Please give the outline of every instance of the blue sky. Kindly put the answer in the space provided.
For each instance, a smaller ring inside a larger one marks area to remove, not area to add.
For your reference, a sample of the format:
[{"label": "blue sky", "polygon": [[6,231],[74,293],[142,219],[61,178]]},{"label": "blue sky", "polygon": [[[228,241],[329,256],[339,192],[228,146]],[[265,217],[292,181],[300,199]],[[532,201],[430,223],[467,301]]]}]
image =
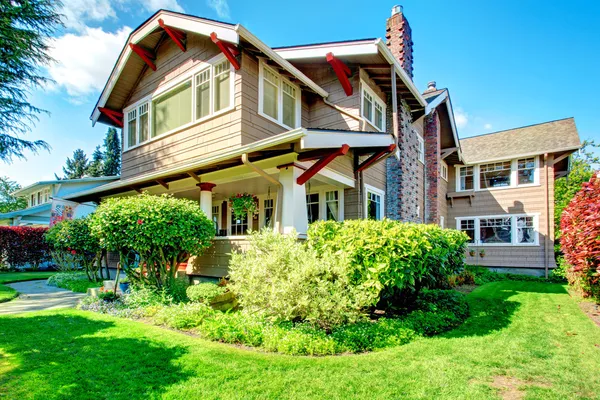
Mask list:
[{"label": "blue sky", "polygon": [[[600,111],[595,90],[600,77],[600,3],[589,1],[552,2],[544,1],[437,1],[407,0],[401,3],[413,30],[416,86],[424,90],[429,80],[436,80],[438,87],[450,88],[460,137],[464,137],[574,116],[582,139],[594,139],[600,142]],[[52,55],[59,61],[47,71],[57,82],[45,91],[37,91],[31,95],[32,103],[51,112],[51,117],[43,117],[27,138],[46,140],[52,147],[51,153],[29,154],[26,161],[15,161],[12,165],[0,164],[0,176],[7,176],[23,185],[62,174],[61,166],[76,148],[82,148],[90,156],[97,144],[101,144],[107,128],[100,124],[92,128],[89,116],[128,33],[160,7],[243,25],[270,46],[377,37],[384,37],[386,21],[394,1],[343,1],[304,0],[300,2],[229,0],[65,0],[66,29],[57,34]]]}]

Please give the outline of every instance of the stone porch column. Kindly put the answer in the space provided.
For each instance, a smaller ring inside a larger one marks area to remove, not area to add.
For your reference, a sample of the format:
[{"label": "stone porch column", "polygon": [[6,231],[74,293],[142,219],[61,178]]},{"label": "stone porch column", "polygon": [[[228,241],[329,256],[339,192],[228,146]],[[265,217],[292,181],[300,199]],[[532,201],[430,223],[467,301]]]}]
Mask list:
[{"label": "stone porch column", "polygon": [[200,198],[200,207],[205,213],[208,219],[212,221],[212,190],[217,184],[207,182],[203,182],[196,185],[201,189]]},{"label": "stone porch column", "polygon": [[300,237],[305,237],[308,227],[308,219],[306,199],[306,190],[304,185],[298,185],[296,182],[298,177],[303,173],[305,169],[297,164],[290,164],[279,166],[279,181],[283,186],[281,227],[282,233],[286,234],[291,233],[294,228]]}]

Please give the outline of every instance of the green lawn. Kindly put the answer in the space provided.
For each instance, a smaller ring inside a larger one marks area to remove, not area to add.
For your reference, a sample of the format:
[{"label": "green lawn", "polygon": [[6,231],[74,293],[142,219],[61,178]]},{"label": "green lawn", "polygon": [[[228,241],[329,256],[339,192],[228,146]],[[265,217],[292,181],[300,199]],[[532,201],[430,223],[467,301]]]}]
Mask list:
[{"label": "green lawn", "polygon": [[[473,314],[461,328],[439,337],[425,339],[385,351],[361,355],[314,358],[267,354],[211,342],[160,328],[86,312],[70,310],[0,317],[0,393],[4,398],[19,399],[39,398],[48,399],[157,399],[313,398],[340,399],[363,398],[478,399],[495,398],[521,390],[526,398],[539,399],[599,398],[600,387],[600,330],[581,311],[562,285],[526,282],[496,282],[480,287],[468,296]],[[503,386],[512,387],[511,391],[504,391]]]},{"label": "green lawn", "polygon": [[52,272],[0,272],[0,303],[10,301],[18,296],[18,292],[10,287],[3,285],[5,283],[10,283],[22,281],[26,281],[40,279],[46,279],[54,273]]}]

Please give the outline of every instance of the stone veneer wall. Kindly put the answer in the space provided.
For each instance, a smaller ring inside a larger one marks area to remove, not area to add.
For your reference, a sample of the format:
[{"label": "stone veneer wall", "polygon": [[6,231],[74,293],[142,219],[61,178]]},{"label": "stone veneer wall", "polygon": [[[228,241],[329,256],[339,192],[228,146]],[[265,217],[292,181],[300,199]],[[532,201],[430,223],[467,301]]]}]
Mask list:
[{"label": "stone veneer wall", "polygon": [[425,222],[439,224],[439,220],[440,212],[439,207],[440,183],[440,162],[441,162],[440,126],[439,115],[437,110],[424,118],[425,163]]}]

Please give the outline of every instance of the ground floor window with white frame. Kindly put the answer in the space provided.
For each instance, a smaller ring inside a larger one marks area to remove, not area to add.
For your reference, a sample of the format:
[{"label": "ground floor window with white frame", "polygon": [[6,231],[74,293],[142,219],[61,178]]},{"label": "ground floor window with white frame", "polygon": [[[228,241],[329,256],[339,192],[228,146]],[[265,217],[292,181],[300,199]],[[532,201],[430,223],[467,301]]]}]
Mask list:
[{"label": "ground floor window with white frame", "polygon": [[309,224],[319,220],[326,220],[343,221],[343,203],[344,191],[334,186],[327,186],[308,190],[306,196],[307,206],[308,222]]},{"label": "ground floor window with white frame", "polygon": [[467,233],[470,238],[469,245],[495,246],[526,246],[539,245],[538,231],[539,215],[535,214],[531,215],[510,215],[493,216],[461,217],[457,219],[457,229]]},{"label": "ground floor window with white frame", "polygon": [[364,184],[364,215],[366,219],[372,219],[379,220],[383,219],[384,215],[385,197],[385,192],[382,190],[369,185]]}]

